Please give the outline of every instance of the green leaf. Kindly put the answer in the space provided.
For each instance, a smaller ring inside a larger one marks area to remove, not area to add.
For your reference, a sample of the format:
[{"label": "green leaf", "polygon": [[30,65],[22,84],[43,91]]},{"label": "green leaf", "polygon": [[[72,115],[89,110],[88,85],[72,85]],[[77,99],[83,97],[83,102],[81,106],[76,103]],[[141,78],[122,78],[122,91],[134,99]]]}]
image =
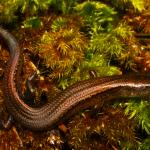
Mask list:
[{"label": "green leaf", "polygon": [[134,8],[141,12],[141,11],[145,9],[144,6],[144,0],[131,0],[132,4],[133,4]]},{"label": "green leaf", "polygon": [[38,28],[42,26],[43,24],[41,20],[39,20],[41,19],[37,17],[34,17],[30,18],[24,21],[23,24],[24,28]]}]

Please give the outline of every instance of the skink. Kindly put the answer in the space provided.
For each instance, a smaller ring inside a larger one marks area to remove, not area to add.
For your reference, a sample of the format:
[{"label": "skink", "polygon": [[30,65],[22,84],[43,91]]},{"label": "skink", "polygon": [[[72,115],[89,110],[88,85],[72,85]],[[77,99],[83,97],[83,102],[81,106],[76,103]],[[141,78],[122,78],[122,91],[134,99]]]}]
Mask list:
[{"label": "skink", "polygon": [[150,77],[146,75],[124,75],[107,77],[99,78],[95,78],[79,82],[69,87],[54,98],[54,100],[50,103],[48,103],[43,106],[39,108],[33,108],[24,103],[22,99],[20,98],[16,88],[15,81],[15,74],[18,67],[19,60],[20,56],[20,49],[18,44],[14,36],[2,28],[0,28],[0,36],[8,46],[9,51],[10,55],[4,74],[4,83],[3,81],[4,89],[4,94],[6,107],[8,111],[13,117],[15,120],[24,126],[33,130],[43,130],[52,128],[61,118],[65,118],[67,112],[76,107],[80,107],[80,103],[89,103],[87,98],[100,93],[99,102],[104,98],[104,102],[108,102],[115,98],[124,97],[131,97],[136,96],[140,97],[149,98],[150,94]]}]

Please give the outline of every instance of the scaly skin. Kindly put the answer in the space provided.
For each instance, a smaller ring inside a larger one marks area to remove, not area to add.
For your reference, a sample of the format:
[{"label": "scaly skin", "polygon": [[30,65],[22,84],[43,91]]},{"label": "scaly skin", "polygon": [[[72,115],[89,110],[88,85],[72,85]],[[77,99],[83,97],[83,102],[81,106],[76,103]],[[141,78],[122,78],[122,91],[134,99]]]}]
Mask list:
[{"label": "scaly skin", "polygon": [[5,102],[8,112],[12,115],[15,120],[24,126],[33,130],[43,130],[52,128],[61,118],[65,118],[67,116],[67,112],[77,107],[81,108],[80,107],[81,102],[85,103],[85,106],[89,107],[88,102],[86,99],[96,94],[100,94],[99,103],[104,97],[104,102],[108,102],[115,98],[124,97],[132,97],[136,96],[140,97],[149,98],[150,84],[150,77],[145,75],[132,75],[126,76],[128,75],[115,76],[99,78],[95,78],[79,82],[71,86],[61,93],[55,97],[52,103],[47,103],[42,107],[38,108],[34,108],[30,107],[24,103],[22,99],[20,98],[18,93],[14,82],[15,76],[15,72],[18,68],[20,53],[19,45],[13,36],[8,32],[2,28],[0,28],[0,36],[8,46],[9,51],[10,53],[10,57],[5,70],[4,77],[4,90]]}]

